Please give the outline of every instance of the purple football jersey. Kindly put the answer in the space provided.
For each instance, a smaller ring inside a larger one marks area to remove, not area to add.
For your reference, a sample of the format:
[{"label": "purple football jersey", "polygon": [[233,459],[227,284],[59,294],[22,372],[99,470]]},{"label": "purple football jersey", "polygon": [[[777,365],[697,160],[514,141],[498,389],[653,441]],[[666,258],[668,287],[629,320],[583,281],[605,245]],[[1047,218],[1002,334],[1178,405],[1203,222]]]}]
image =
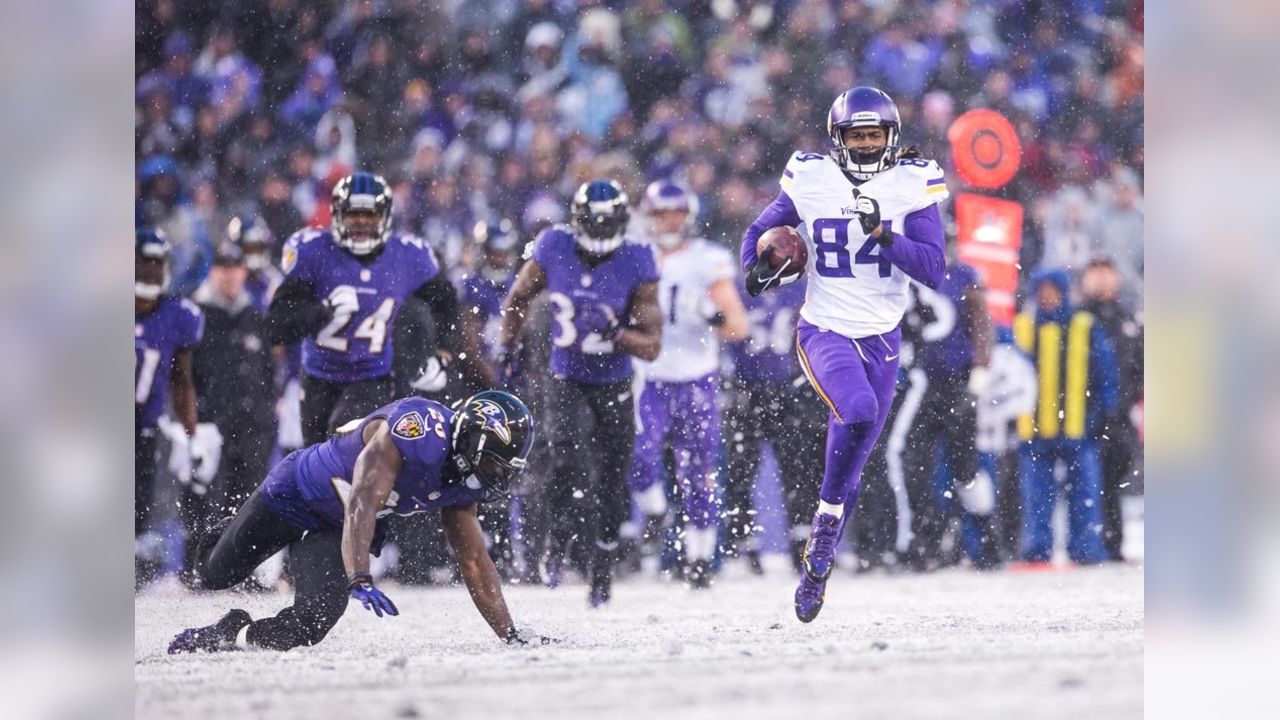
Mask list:
[{"label": "purple football jersey", "polygon": [[789,382],[800,375],[795,349],[796,324],[805,296],[805,281],[801,280],[770,290],[752,298],[740,286],[740,292],[748,314],[750,335],[746,340],[730,345],[738,380],[751,383],[772,383]]},{"label": "purple football jersey", "polygon": [[392,368],[394,324],[403,301],[417,289],[440,273],[433,252],[421,239],[410,235],[393,234],[379,255],[366,265],[333,242],[331,230],[306,229],[295,233],[285,245],[283,267],[288,276],[313,283],[316,301],[324,301],[336,287],[353,286],[359,299],[359,310],[353,314],[337,314],[314,336],[303,340],[303,368],[309,376],[332,382],[350,382],[387,376]]},{"label": "purple football jersey", "polygon": [[[293,472],[272,473],[261,489],[268,506],[276,513],[305,529],[341,526],[353,482],[356,460],[364,446],[362,432],[368,423],[380,417],[388,422],[393,440],[403,456],[404,463],[385,505],[378,513],[379,517],[391,514],[406,516],[450,506],[463,506],[479,503],[485,492],[479,487],[471,488],[459,479],[459,473],[448,463],[454,413],[445,405],[419,397],[407,397],[383,406],[365,418],[353,421],[339,429],[329,440],[297,451],[284,461],[293,464]],[[457,480],[446,484],[446,476]]]},{"label": "purple football jersey", "polygon": [[953,377],[966,375],[973,363],[974,349],[970,329],[973,324],[966,301],[966,295],[979,280],[975,270],[968,265],[957,263],[948,266],[943,284],[934,292],[924,290],[919,293],[920,303],[928,306],[932,312],[926,314],[927,320],[922,329],[921,365],[931,377]]},{"label": "purple football jersey", "polygon": [[464,313],[473,313],[481,329],[481,338],[486,357],[492,357],[492,351],[498,344],[500,329],[500,314],[502,303],[514,282],[514,275],[510,274],[501,284],[496,284],[477,275],[470,276],[463,281],[462,296],[462,305]]},{"label": "purple football jersey", "polygon": [[200,342],[203,333],[204,317],[198,306],[190,300],[164,296],[159,301],[155,310],[148,314],[135,317],[135,402],[138,421],[143,427],[154,427],[165,405],[173,361],[177,352],[192,348]]},{"label": "purple football jersey", "polygon": [[557,377],[587,384],[604,384],[618,382],[631,377],[633,372],[631,356],[582,324],[583,309],[593,304],[612,312],[620,319],[625,318],[634,291],[639,285],[659,280],[656,262],[650,246],[628,241],[594,267],[589,267],[576,252],[576,242],[569,227],[554,226],[543,231],[536,242],[532,257],[543,269],[553,321],[551,369]]}]

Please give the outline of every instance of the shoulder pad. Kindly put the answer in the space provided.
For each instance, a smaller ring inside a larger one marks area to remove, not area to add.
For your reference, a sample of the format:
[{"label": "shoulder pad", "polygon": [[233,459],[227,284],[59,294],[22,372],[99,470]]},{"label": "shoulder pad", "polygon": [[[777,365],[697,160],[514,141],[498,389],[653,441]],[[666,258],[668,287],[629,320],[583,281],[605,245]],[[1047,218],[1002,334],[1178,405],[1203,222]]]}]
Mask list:
[{"label": "shoulder pad", "polygon": [[309,244],[316,240],[321,239],[327,240],[330,236],[330,231],[326,229],[314,228],[306,228],[299,230],[289,237],[282,252],[281,267],[285,275],[290,274],[296,266],[300,255]]},{"label": "shoulder pad", "polygon": [[421,237],[410,233],[398,233],[392,236],[392,240],[397,240],[402,244],[416,248],[420,250],[425,248],[430,249]]},{"label": "shoulder pad", "polygon": [[307,227],[299,230],[293,233],[286,242],[287,244],[300,246],[321,238],[327,238],[330,232],[328,229]]},{"label": "shoulder pad", "polygon": [[895,181],[902,192],[913,198],[923,197],[926,202],[925,207],[942,201],[949,197],[949,190],[946,183],[944,171],[936,161],[923,158],[912,158],[900,161],[894,168],[897,172],[898,177]]},{"label": "shoulder pad", "polygon": [[543,245],[549,246],[559,241],[561,237],[566,236],[572,239],[572,231],[569,226],[562,224],[554,224],[543,229],[532,242],[527,243],[522,254],[522,259],[527,260],[532,258],[537,248]]},{"label": "shoulder pad", "polygon": [[783,190],[790,190],[795,182],[795,178],[800,174],[808,170],[817,168],[821,166],[821,161],[828,156],[820,153],[797,151],[791,155],[783,172],[779,179],[779,183]]}]

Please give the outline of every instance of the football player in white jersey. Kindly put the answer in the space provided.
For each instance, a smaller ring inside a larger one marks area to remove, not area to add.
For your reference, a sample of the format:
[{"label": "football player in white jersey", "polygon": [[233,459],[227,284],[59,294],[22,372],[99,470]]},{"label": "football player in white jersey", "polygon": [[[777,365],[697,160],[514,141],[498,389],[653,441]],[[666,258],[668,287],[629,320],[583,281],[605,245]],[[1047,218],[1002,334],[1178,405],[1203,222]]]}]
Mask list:
[{"label": "football player in white jersey", "polygon": [[646,517],[646,536],[653,538],[667,512],[667,498],[663,481],[665,450],[671,447],[675,461],[675,478],[682,487],[686,520],[682,545],[685,551],[686,578],[693,588],[708,587],[718,532],[717,466],[720,438],[720,416],[716,402],[721,340],[734,341],[747,337],[747,315],[733,282],[735,273],[731,252],[695,236],[698,200],[692,192],[668,180],[649,184],[641,204],[659,263],[659,300],[664,319],[661,352],[655,360],[642,366],[645,380],[638,403],[639,421],[630,482],[637,504]]},{"label": "football player in white jersey", "polygon": [[939,165],[900,145],[900,117],[894,101],[877,88],[855,87],[838,96],[830,108],[827,126],[834,147],[829,155],[801,152],[792,155],[780,179],[781,192],[748,229],[742,241],[741,254],[748,292],[753,295],[798,277],[800,272],[780,276],[764,258],[757,258],[757,238],[775,226],[795,226],[807,241],[809,283],[797,330],[799,359],[812,385],[829,409],[824,475],[803,561],[804,572],[794,597],[797,616],[803,623],[814,620],[821,608],[847,511],[856,505],[861,471],[883,428],[892,401],[898,367],[900,322],[908,302],[908,283],[913,280],[934,289],[942,282],[945,271],[943,227],[938,205],[949,194]]}]

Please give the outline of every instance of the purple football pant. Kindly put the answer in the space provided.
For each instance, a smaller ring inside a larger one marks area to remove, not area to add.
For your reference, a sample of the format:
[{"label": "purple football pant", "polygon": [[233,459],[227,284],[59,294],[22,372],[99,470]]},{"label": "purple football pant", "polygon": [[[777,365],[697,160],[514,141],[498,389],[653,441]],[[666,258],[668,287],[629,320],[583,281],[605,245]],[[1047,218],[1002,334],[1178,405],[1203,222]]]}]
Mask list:
[{"label": "purple football pant", "polygon": [[846,506],[845,519],[849,517],[857,503],[861,472],[884,426],[891,407],[897,379],[900,333],[897,328],[885,334],[853,339],[819,328],[800,318],[797,329],[799,359],[810,382],[829,410],[824,475],[819,495],[821,501]]},{"label": "purple football pant", "polygon": [[688,525],[700,529],[714,527],[718,522],[717,494],[716,490],[718,445],[720,437],[720,418],[716,403],[717,381],[714,375],[688,382],[647,381],[638,402],[639,421],[630,482],[633,493],[641,493],[663,477],[665,448],[670,445],[675,459],[675,478],[681,485]]}]

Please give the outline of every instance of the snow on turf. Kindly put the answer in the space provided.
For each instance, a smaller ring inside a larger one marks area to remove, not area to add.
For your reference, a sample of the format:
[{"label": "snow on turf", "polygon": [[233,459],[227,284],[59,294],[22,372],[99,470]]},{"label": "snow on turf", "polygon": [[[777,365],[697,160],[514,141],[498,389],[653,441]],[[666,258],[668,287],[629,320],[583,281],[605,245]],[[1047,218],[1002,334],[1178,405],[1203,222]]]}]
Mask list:
[{"label": "snow on turf", "polygon": [[212,623],[231,607],[243,607],[259,618],[286,603],[281,595],[191,594],[168,582],[144,592],[136,599],[136,715],[140,718],[493,718],[497,717],[784,718],[819,711],[852,711],[857,718],[1010,717],[1105,719],[1141,717],[1143,680],[1143,574],[1139,565],[980,575],[960,569],[921,576],[856,576],[841,572],[830,583],[826,606],[813,625],[801,625],[791,611],[792,575],[722,578],[710,592],[692,593],[681,586],[647,577],[618,582],[613,605],[603,611],[588,611],[585,586],[506,588],[507,600],[519,625],[563,639],[553,647],[511,649],[492,637],[463,589],[383,586],[402,611],[400,617],[378,619],[355,603],[322,644],[285,653],[255,652],[170,657],[163,652],[171,636],[187,625]]}]

